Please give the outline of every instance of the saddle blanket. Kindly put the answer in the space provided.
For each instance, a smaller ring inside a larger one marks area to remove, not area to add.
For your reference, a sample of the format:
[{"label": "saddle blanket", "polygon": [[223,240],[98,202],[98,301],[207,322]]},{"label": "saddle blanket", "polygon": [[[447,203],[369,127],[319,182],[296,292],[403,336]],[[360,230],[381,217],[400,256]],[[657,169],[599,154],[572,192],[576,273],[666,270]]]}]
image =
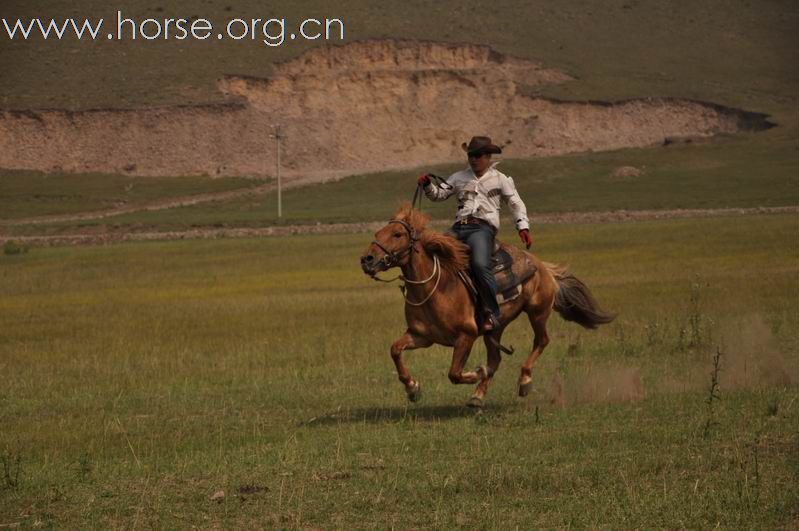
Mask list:
[{"label": "saddle blanket", "polygon": [[[497,303],[501,305],[516,299],[521,294],[523,282],[532,277],[536,273],[536,268],[528,258],[527,254],[512,246],[497,241],[492,258],[494,273],[497,285]],[[477,299],[477,292],[471,274],[461,270],[460,275],[475,300]]]}]

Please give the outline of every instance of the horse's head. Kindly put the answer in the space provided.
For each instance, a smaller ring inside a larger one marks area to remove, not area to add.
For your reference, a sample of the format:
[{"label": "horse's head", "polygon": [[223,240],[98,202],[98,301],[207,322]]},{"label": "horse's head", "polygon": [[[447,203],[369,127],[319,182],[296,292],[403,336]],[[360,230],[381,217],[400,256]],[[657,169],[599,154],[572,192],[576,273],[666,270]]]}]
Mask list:
[{"label": "horse's head", "polygon": [[360,259],[362,270],[367,274],[373,277],[378,273],[394,267],[401,267],[407,264],[413,251],[414,245],[419,238],[415,228],[406,219],[395,218],[388,222],[388,224],[375,233],[375,238]]}]

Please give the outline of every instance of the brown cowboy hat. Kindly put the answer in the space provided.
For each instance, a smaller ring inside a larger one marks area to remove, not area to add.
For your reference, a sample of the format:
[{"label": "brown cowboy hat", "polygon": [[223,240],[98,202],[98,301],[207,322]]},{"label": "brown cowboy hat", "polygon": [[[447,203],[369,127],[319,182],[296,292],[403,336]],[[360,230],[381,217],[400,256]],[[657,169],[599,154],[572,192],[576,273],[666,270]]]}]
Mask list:
[{"label": "brown cowboy hat", "polygon": [[487,153],[492,154],[501,154],[502,150],[500,147],[493,144],[490,137],[482,136],[474,136],[468,144],[464,143],[461,144],[462,149],[470,155]]}]

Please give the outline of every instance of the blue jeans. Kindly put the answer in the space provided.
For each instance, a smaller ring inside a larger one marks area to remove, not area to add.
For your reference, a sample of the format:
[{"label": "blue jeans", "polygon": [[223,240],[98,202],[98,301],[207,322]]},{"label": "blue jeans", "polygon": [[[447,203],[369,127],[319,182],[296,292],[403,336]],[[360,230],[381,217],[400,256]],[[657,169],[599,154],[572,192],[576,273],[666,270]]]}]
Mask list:
[{"label": "blue jeans", "polygon": [[470,265],[477,290],[486,310],[491,312],[498,320],[501,314],[496,300],[496,281],[492,269],[492,256],[495,236],[494,231],[490,226],[481,224],[467,224],[455,223],[452,228],[457,239],[467,244],[471,250]]}]

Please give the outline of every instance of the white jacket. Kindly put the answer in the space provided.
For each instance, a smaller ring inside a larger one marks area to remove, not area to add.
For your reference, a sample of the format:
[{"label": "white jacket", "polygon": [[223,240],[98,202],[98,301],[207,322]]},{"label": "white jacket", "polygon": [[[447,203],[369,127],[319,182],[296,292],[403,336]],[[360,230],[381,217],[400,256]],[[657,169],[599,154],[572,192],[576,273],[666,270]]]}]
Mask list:
[{"label": "white jacket", "polygon": [[432,201],[443,201],[456,193],[459,202],[456,222],[469,216],[485,220],[498,230],[500,223],[500,201],[504,200],[511,208],[515,221],[517,230],[529,229],[529,222],[525,205],[518,194],[513,179],[497,170],[495,162],[479,180],[470,168],[454,173],[446,181],[446,185],[438,186],[432,183],[424,187],[425,195]]}]

